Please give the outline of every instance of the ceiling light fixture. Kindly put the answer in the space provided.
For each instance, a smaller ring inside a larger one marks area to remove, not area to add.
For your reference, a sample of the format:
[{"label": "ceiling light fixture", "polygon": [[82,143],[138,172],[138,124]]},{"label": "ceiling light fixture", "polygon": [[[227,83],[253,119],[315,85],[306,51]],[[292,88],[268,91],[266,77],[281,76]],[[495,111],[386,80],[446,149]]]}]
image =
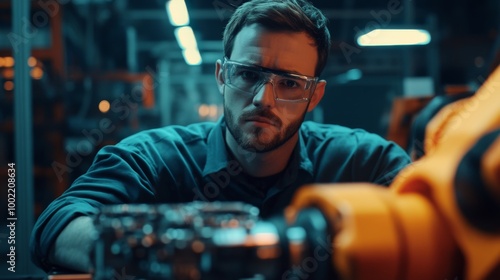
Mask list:
[{"label": "ceiling light fixture", "polygon": [[398,46],[421,45],[426,45],[430,43],[431,39],[431,35],[427,30],[419,29],[375,29],[362,35],[357,38],[357,43],[361,46]]},{"label": "ceiling light fixture", "polygon": [[185,3],[184,0],[171,0],[167,2],[166,3],[166,9],[170,22],[173,26],[179,26],[188,25],[189,23],[189,16],[187,8]]},{"label": "ceiling light fixture", "polygon": [[196,47],[195,49],[184,49],[183,51],[183,55],[184,59],[188,65],[199,65],[202,63],[202,59],[199,51]]},{"label": "ceiling light fixture", "polygon": [[191,27],[189,26],[182,26],[184,27],[179,27],[175,29],[174,33],[176,37],[178,44],[179,45],[181,49],[193,49],[197,48],[197,44],[195,36],[193,31]]},{"label": "ceiling light fixture", "polygon": [[189,25],[189,17],[188,10],[186,4],[183,0],[171,0],[166,2],[166,8],[169,19],[172,25],[177,27],[174,31],[175,36],[178,44],[182,51],[183,56],[185,61],[188,65],[200,65],[202,61],[201,55],[198,49],[197,42],[193,30]]}]

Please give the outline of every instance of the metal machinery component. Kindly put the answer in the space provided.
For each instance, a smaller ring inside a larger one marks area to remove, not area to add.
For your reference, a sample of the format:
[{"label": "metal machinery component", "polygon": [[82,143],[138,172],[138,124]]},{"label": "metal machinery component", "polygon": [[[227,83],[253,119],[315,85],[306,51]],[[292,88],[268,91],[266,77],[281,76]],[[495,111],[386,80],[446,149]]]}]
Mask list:
[{"label": "metal machinery component", "polygon": [[303,274],[308,272],[295,269],[303,260],[315,254],[322,254],[322,263],[311,263],[315,268],[315,272],[324,275],[331,270],[329,255],[331,241],[322,240],[327,233],[326,222],[320,212],[316,210],[304,211],[305,216],[299,220],[301,225],[286,226],[282,217],[267,221],[259,220],[258,209],[250,205],[230,202],[216,203],[193,202],[182,204],[140,205],[118,205],[104,207],[95,220],[97,230],[95,251],[93,255],[95,266],[94,279],[112,279],[116,273],[122,271],[139,279],[278,279],[283,275],[291,277],[299,273]]}]

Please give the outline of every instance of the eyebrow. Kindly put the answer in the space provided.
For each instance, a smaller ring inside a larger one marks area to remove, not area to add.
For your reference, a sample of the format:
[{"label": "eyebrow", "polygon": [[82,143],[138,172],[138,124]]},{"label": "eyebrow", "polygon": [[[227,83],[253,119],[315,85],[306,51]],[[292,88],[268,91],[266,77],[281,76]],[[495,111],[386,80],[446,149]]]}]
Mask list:
[{"label": "eyebrow", "polygon": [[309,77],[314,77],[312,76],[305,75],[295,70],[291,69],[275,68],[275,69],[264,67],[252,61],[250,62],[240,62],[246,64],[263,69],[267,71],[280,73],[287,74],[292,74]]}]

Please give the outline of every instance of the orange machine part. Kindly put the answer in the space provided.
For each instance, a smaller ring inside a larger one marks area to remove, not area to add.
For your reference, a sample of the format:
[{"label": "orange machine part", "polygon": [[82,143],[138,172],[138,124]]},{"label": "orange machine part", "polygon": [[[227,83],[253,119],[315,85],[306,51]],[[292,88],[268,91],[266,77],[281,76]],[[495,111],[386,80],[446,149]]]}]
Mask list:
[{"label": "orange machine part", "polygon": [[[472,97],[447,106],[429,123],[426,141],[426,155],[403,170],[388,189],[365,183],[310,185],[299,190],[286,211],[287,220],[292,224],[296,215],[304,208],[314,206],[319,208],[335,228],[333,241],[334,253],[332,264],[344,279],[459,279],[463,276],[467,279],[500,279],[500,234],[487,233],[471,226],[462,215],[455,199],[454,180],[457,168],[462,158],[481,136],[500,128],[500,67]],[[500,196],[500,138],[488,150],[481,163],[481,171],[493,195]]]},{"label": "orange machine part", "polygon": [[[435,206],[438,212],[442,214],[451,230],[452,234],[464,256],[466,265],[466,279],[484,279],[491,277],[489,273],[500,266],[500,235],[481,231],[468,224],[461,214],[455,199],[454,188],[454,179],[458,165],[465,154],[484,134],[500,128],[500,68],[498,68],[478,91],[472,97],[450,105],[441,110],[428,126],[428,137],[426,141],[426,155],[399,174],[391,188],[397,194],[403,194],[417,192],[424,194]],[[498,139],[483,159],[483,165],[478,167],[484,173],[489,174],[490,180],[495,181],[499,173],[500,158],[498,154]],[[500,186],[496,180],[496,185],[489,184],[497,195],[500,190]]]},{"label": "orange machine part", "polygon": [[421,279],[453,279],[453,261],[455,257],[455,246],[453,240],[449,238],[449,231],[439,214],[435,212],[434,208],[427,199],[418,194],[398,196],[384,188],[369,184],[336,184],[334,188],[331,184],[307,186],[299,190],[292,203],[286,212],[287,219],[292,223],[298,211],[306,207],[315,206],[322,210],[330,224],[335,226],[338,232],[333,240],[333,265],[343,279],[378,279],[382,280]]}]

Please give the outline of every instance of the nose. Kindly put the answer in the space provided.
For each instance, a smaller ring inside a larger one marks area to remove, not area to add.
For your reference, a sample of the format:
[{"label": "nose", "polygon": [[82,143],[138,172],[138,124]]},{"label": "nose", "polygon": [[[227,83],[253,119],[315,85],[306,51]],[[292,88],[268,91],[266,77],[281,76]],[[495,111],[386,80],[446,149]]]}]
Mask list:
[{"label": "nose", "polygon": [[257,92],[253,98],[253,105],[257,107],[270,107],[274,106],[275,101],[274,94],[273,90],[274,90],[272,82],[268,81],[267,81],[259,88]]}]

